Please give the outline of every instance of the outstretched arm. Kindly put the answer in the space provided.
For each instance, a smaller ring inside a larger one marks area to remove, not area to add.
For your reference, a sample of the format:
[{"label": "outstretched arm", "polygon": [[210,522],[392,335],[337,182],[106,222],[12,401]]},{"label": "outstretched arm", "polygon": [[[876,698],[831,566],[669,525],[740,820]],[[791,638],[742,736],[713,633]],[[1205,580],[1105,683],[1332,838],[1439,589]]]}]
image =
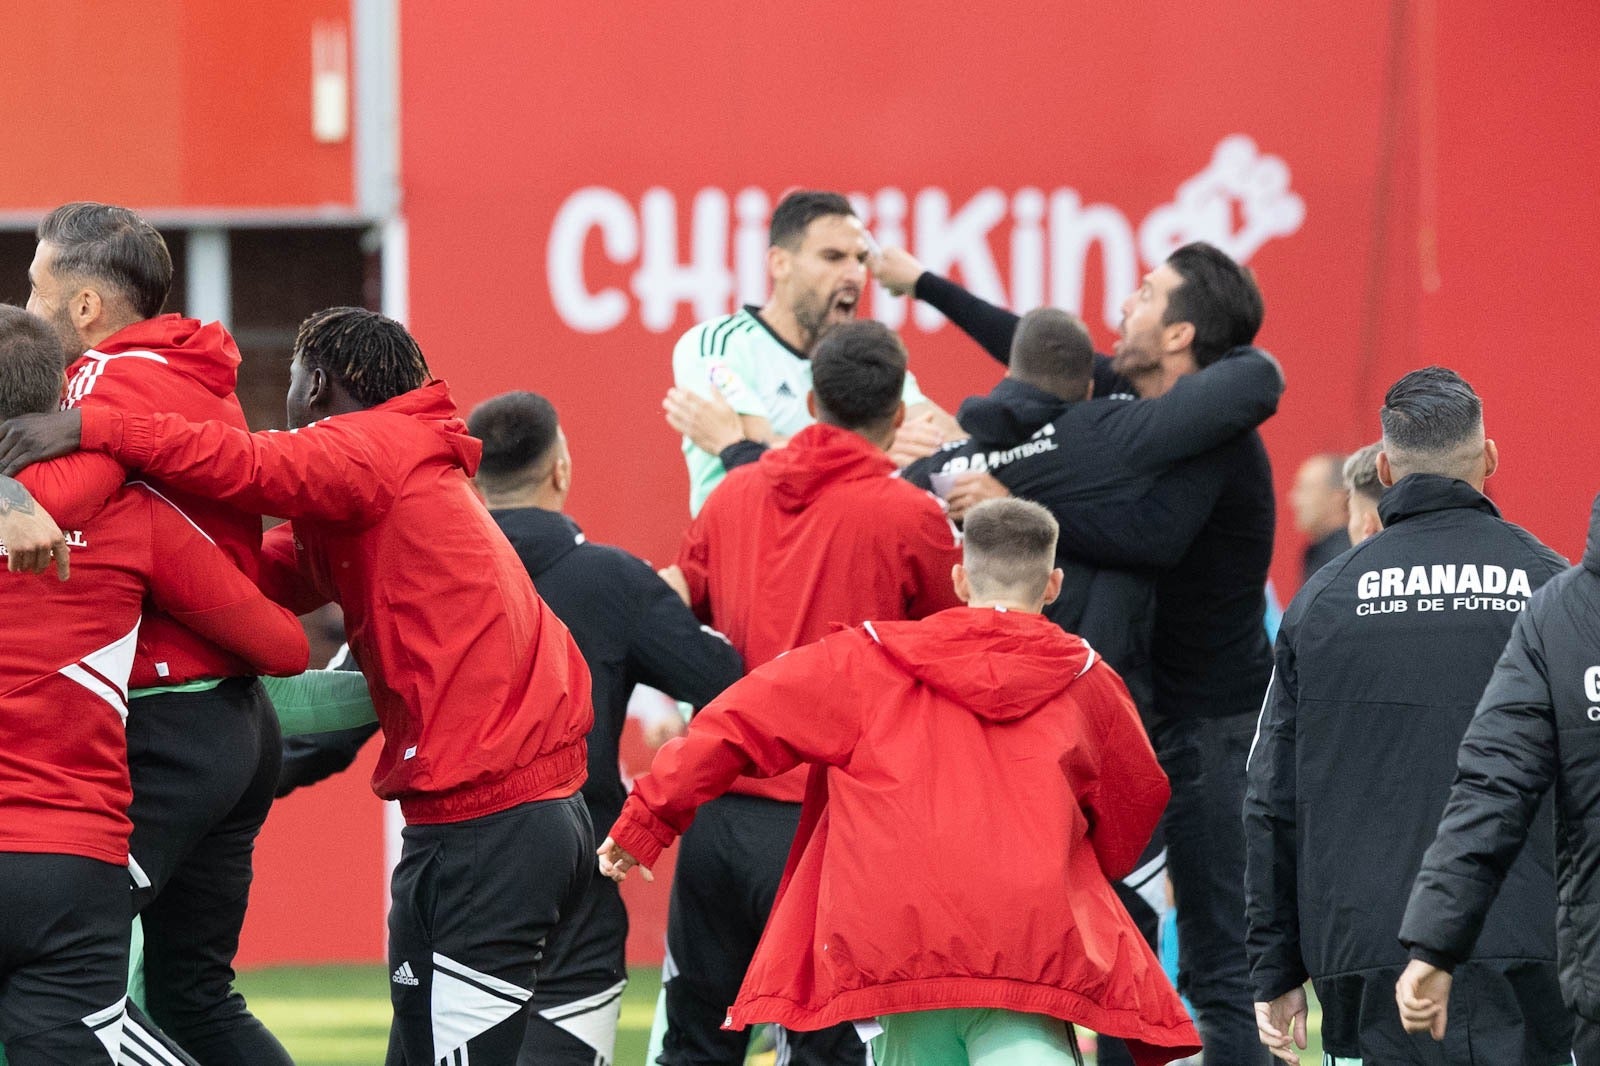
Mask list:
[{"label": "outstretched arm", "polygon": [[690,824],[699,805],[723,794],[740,775],[775,776],[806,762],[829,764],[845,760],[857,741],[861,726],[859,702],[832,680],[849,674],[849,664],[863,637],[848,631],[797,650],[766,664],[729,688],[694,718],[685,737],[668,742],[656,755],[650,773],[638,779],[619,819],[609,832],[607,844],[648,869]]},{"label": "outstretched arm", "polygon": [[1166,394],[1153,399],[1124,402],[1113,407],[1101,424],[1124,463],[1137,472],[1157,472],[1174,463],[1198,455],[1262,423],[1275,413],[1285,385],[1281,367],[1271,355],[1255,347],[1236,348],[1222,359],[1197,373],[1180,378]]},{"label": "outstretched arm", "polygon": [[703,625],[673,589],[644,564],[630,559],[630,569],[637,569],[635,580],[644,602],[633,624],[627,654],[630,667],[638,679],[673,698],[702,708],[743,675],[743,660],[723,635]]},{"label": "outstretched arm", "polygon": [[193,493],[223,500],[247,511],[284,517],[351,523],[371,522],[389,508],[404,476],[381,431],[374,431],[369,411],[337,416],[296,431],[249,433],[218,422],[192,423],[171,414],[137,416],[91,408],[35,418],[82,418],[81,444],[84,449],[103,451],[119,461]]}]

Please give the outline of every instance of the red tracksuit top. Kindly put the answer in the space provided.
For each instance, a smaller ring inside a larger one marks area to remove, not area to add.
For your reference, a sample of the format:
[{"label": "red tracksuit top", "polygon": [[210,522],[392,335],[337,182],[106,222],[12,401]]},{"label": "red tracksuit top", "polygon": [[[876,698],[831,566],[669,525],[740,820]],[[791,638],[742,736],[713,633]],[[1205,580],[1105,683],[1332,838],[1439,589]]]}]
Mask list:
[{"label": "red tracksuit top", "polygon": [[666,744],[636,786],[610,836],[647,867],[688,826],[697,805],[720,794],[742,773],[778,774],[798,765],[811,765],[800,823],[767,925],[726,1023],[731,1029],[765,1021],[804,1031],[890,1013],[982,1007],[1045,1014],[1126,1039],[1139,1066],[1165,1062],[1199,1051],[1199,1038],[1177,995],[1110,884],[1132,870],[1164,807],[1170,790],[1123,684],[1083,641],[1039,615],[962,607],[916,622],[871,622],[787,654],[735,683],[694,718],[685,737]]},{"label": "red tracksuit top", "polygon": [[[241,357],[233,339],[222,326],[170,314],[131,324],[87,352],[71,366],[63,408],[108,409],[134,414],[173,412],[192,421],[218,420],[244,430],[247,425],[234,392]],[[134,689],[251,674],[247,664],[153,608],[141,624],[131,682]],[[125,480],[126,471],[108,455],[84,452],[27,468],[17,477],[63,529],[82,525]],[[157,480],[156,487],[198,525],[248,577],[255,578],[261,538],[260,517]]]},{"label": "red tracksuit top", "polygon": [[[938,499],[893,475],[895,467],[883,451],[855,432],[820,423],[801,429],[784,448],[770,450],[756,463],[733,470],[712,492],[686,534],[677,562],[691,592],[691,605],[702,620],[727,636],[751,670],[794,648],[821,638],[839,625],[855,625],[869,619],[916,619],[958,604],[950,568],[962,560],[959,538]],[[798,772],[776,780],[743,779],[730,791],[791,802],[802,799],[805,775]]]},{"label": "red tracksuit top", "polygon": [[589,671],[567,629],[536,595],[526,570],[470,485],[483,446],[465,432],[444,382],[436,381],[371,409],[330,417],[297,431],[248,434],[218,423],[192,424],[170,415],[138,417],[85,409],[82,447],[104,450],[132,467],[247,510],[291,519],[263,539],[261,585],[273,599],[303,613],[331,600],[343,606],[350,644],[368,682],[385,740],[371,783],[379,797],[398,800],[412,824],[454,822],[485,815],[531,800],[564,797],[576,792],[586,778],[586,736],[592,724]]},{"label": "red tracksuit top", "polygon": [[291,675],[305,669],[309,653],[305,632],[292,613],[271,603],[190,520],[148,486],[136,484],[116,490],[97,515],[70,534],[71,579],[0,572],[0,851],[78,855],[126,866],[130,825],[126,812],[131,799],[124,728],[128,707],[128,683],[145,595],[166,617],[237,655],[251,673]]}]

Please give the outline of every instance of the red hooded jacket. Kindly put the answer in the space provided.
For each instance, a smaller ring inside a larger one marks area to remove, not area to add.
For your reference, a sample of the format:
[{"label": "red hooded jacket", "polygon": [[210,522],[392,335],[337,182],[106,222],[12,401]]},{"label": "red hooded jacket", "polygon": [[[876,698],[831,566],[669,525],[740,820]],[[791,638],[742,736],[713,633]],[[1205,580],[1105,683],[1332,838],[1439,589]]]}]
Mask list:
[{"label": "red hooded jacket", "polygon": [[[136,414],[173,412],[191,421],[219,421],[242,430],[248,426],[234,393],[241,356],[233,339],[222,326],[170,314],[131,324],[84,354],[69,369],[63,408],[104,409]],[[178,623],[157,608],[150,609],[141,624],[131,679],[133,689],[252,674],[251,666]],[[82,452],[27,468],[17,477],[62,528],[81,528],[125,479],[126,471],[110,455]],[[249,578],[255,579],[262,530],[258,516],[158,480],[155,487],[193,520]]]},{"label": "red hooded jacket", "polygon": [[398,800],[412,824],[450,822],[486,815],[527,801],[572,795],[587,776],[585,738],[592,722],[588,668],[565,627],[537,596],[521,562],[470,486],[483,446],[465,432],[444,382],[436,381],[367,410],[332,417],[296,431],[249,434],[218,423],[194,425],[172,416],[133,417],[96,409],[83,412],[83,447],[104,450],[129,465],[248,510],[292,519],[268,533],[262,548],[262,586],[272,598],[302,613],[330,600],[342,604],[351,645],[368,682],[386,741],[371,782],[379,797]]},{"label": "red hooded jacket", "polygon": [[1163,1063],[1199,1051],[1199,1039],[1172,987],[1109,883],[1131,871],[1165,804],[1169,789],[1123,684],[1086,644],[1039,615],[960,607],[919,622],[868,623],[782,657],[736,683],[695,718],[686,737],[662,748],[610,834],[646,867],[689,825],[697,805],[720,794],[742,773],[779,774],[801,763],[812,764],[801,821],[770,918],[726,1025],[774,1022],[803,1031],[889,1013],[983,1007],[1047,1014],[1128,1040],[1137,1064]]},{"label": "red hooded jacket", "polygon": [[0,851],[79,855],[119,865],[127,864],[130,823],[126,811],[131,798],[124,725],[128,709],[128,681],[146,596],[172,619],[241,656],[253,673],[292,674],[305,669],[309,652],[305,632],[293,614],[271,603],[187,518],[147,485],[119,488],[88,523],[67,533],[73,566],[71,579],[0,572]]},{"label": "red hooded jacket", "polygon": [[[783,448],[767,451],[757,463],[735,469],[715,488],[687,532],[677,561],[690,590],[691,605],[702,620],[727,636],[751,669],[824,636],[840,624],[853,625],[869,619],[915,619],[958,605],[950,568],[961,561],[960,540],[937,497],[892,476],[896,468],[884,452],[856,432],[818,423],[801,430]],[[797,773],[777,781],[742,780],[732,791],[792,802],[802,799],[805,775]]]}]

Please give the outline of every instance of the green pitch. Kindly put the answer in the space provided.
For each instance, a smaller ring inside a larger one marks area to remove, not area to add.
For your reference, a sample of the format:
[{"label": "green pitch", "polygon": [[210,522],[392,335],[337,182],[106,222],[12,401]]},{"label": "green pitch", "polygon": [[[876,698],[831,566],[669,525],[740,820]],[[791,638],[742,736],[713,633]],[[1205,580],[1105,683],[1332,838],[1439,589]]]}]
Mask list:
[{"label": "green pitch", "polygon": [[[299,1066],[378,1066],[385,1058],[390,1014],[387,971],[381,964],[353,966],[284,967],[240,973],[237,984],[255,1014],[278,1036]],[[617,1045],[617,1066],[643,1066],[660,974],[653,968],[635,968],[624,996]],[[1310,1047],[1300,1055],[1304,1064],[1320,1063],[1320,1010],[1313,1001],[1310,1020]]]}]

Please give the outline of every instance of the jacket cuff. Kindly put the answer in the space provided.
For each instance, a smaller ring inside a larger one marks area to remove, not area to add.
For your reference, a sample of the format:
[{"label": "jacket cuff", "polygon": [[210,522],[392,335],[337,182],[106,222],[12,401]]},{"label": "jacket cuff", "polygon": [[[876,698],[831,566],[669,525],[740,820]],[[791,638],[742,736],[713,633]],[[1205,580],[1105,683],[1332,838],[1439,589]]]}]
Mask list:
[{"label": "jacket cuff", "polygon": [[153,453],[154,433],[150,418],[142,416],[130,416],[118,411],[97,407],[79,408],[81,415],[80,448],[109,454],[125,466],[141,469]]},{"label": "jacket cuff", "polygon": [[669,826],[649,811],[636,795],[629,797],[620,816],[608,834],[615,843],[629,853],[642,866],[653,869],[664,849],[675,841],[676,835]]},{"label": "jacket cuff", "polygon": [[104,452],[114,454],[121,440],[123,415],[120,411],[96,406],[78,408],[80,416],[80,450]]},{"label": "jacket cuff", "polygon": [[1409,958],[1415,960],[1422,961],[1446,973],[1453,973],[1454,968],[1458,965],[1458,960],[1442,953],[1420,945],[1412,945],[1409,949]]},{"label": "jacket cuff", "polygon": [[730,471],[740,466],[757,461],[769,449],[767,444],[746,439],[734,443],[721,450],[718,457],[725,469]]}]

